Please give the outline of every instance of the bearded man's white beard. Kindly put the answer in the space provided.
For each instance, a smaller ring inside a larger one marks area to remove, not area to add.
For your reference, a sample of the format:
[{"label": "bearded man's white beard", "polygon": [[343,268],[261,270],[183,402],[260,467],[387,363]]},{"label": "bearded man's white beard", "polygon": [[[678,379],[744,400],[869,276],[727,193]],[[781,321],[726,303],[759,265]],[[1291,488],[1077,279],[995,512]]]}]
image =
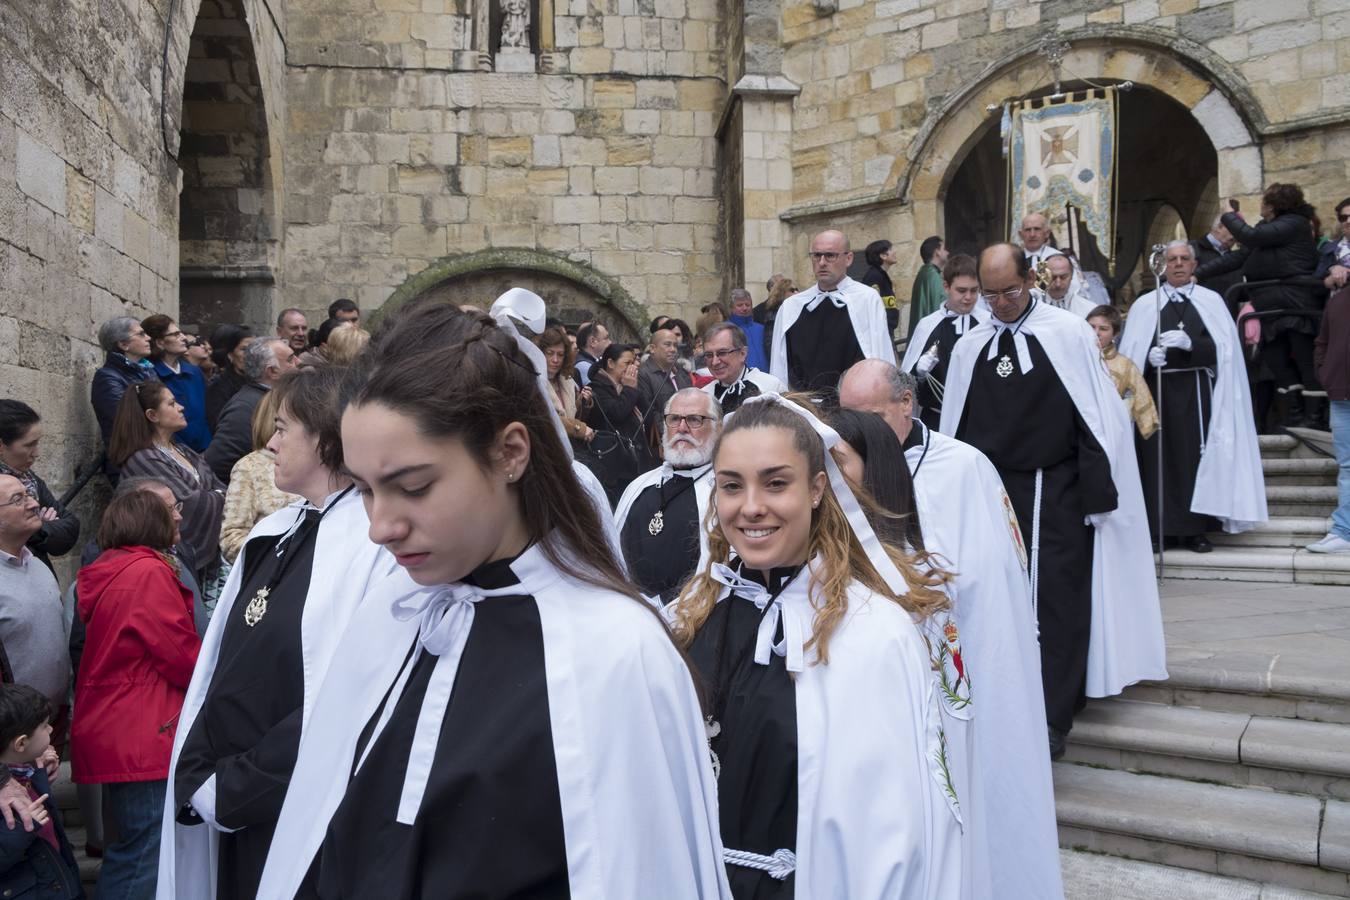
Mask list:
[{"label": "bearded man's white beard", "polygon": [[694,439],[681,435],[676,435],[663,438],[663,453],[665,461],[675,468],[690,468],[703,465],[710,461],[713,441],[709,441],[706,446],[700,447]]}]

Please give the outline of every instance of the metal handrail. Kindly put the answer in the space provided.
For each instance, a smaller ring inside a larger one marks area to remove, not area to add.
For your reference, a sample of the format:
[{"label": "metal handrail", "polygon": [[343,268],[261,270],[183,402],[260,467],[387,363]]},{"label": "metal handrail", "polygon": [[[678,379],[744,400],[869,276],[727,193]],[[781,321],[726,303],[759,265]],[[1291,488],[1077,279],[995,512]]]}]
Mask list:
[{"label": "metal handrail", "polygon": [[78,465],[75,470],[76,480],[59,499],[59,503],[63,506],[68,506],[94,476],[103,470],[106,454],[101,453],[82,474]]}]

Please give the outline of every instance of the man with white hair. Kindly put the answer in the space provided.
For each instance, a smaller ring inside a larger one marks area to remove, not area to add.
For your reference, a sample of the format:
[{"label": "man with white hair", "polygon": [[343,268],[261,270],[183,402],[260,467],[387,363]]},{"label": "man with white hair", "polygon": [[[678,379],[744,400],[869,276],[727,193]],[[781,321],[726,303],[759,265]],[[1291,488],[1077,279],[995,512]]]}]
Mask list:
[{"label": "man with white hair", "polygon": [[205,454],[206,460],[220,480],[228,483],[233,465],[252,450],[252,415],[261,399],[284,374],[296,367],[297,357],[288,342],[280,338],[268,338],[252,341],[244,351],[243,372],[250,382],[238,390],[224,408],[218,420],[212,441]]},{"label": "man with white hair", "polygon": [[1033,268],[1053,256],[1062,255],[1061,251],[1049,244],[1050,234],[1049,224],[1045,216],[1039,213],[1029,213],[1023,217],[1018,233],[1024,254]]},{"label": "man with white hair", "polygon": [[[1180,543],[1192,551],[1204,553],[1213,549],[1204,532],[1221,527],[1228,532],[1242,532],[1267,519],[1263,474],[1241,342],[1221,296],[1192,282],[1197,260],[1191,243],[1173,240],[1165,249],[1165,285],[1139,298],[1132,307],[1120,342],[1120,352],[1134,361],[1144,375],[1160,414],[1161,430],[1139,444],[1139,461],[1149,522],[1155,542]],[[1159,441],[1162,446],[1162,534],[1158,536]]]},{"label": "man with white hair", "polygon": [[842,372],[861,359],[872,358],[895,362],[895,355],[883,303],[876,290],[851,279],[846,273],[853,257],[847,237],[839,231],[829,230],[816,235],[811,241],[810,258],[817,283],[783,301],[775,319],[769,373],[795,390],[833,390]]},{"label": "man with white hair", "polygon": [[696,388],[681,389],[666,402],[662,425],[663,465],[636,478],[620,498],[616,511],[621,546],[630,576],[644,594],[666,604],[675,598],[686,579],[693,574],[707,550],[707,534],[703,526],[712,490],[712,453],[721,429],[722,409],[712,395]]}]

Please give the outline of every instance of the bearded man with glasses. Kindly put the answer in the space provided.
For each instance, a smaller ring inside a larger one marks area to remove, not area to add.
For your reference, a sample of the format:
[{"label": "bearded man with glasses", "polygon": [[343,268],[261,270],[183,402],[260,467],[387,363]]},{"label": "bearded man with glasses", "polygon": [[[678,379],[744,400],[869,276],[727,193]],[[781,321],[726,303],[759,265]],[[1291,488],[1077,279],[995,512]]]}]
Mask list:
[{"label": "bearded man with glasses", "polygon": [[1062,756],[1074,716],[1088,697],[1110,696],[1141,679],[1166,679],[1162,623],[1131,422],[1102,361],[1092,328],[1085,320],[1033,297],[1031,263],[1020,247],[999,243],[984,250],[978,264],[979,291],[994,315],[962,335],[952,350],[939,429],[983,452],[996,467],[1011,501],[1009,515],[1015,538],[1027,551],[1031,594],[1039,625],[1041,670],[1051,758]]},{"label": "bearded man with glasses", "polygon": [[795,390],[824,391],[832,395],[843,371],[866,357],[895,362],[894,347],[887,324],[884,304],[875,289],[850,279],[846,273],[854,258],[846,235],[832,229],[816,235],[811,241],[810,258],[817,283],[785,300],[775,317],[769,373]]},{"label": "bearded man with glasses", "polygon": [[712,454],[721,430],[723,410],[713,396],[697,388],[686,388],[675,393],[665,405],[662,426],[663,465],[636,478],[624,492],[617,505],[615,518],[620,536],[620,544],[631,579],[649,599],[665,604],[675,598],[686,579],[699,567],[707,549],[707,530],[703,527],[712,490]]}]

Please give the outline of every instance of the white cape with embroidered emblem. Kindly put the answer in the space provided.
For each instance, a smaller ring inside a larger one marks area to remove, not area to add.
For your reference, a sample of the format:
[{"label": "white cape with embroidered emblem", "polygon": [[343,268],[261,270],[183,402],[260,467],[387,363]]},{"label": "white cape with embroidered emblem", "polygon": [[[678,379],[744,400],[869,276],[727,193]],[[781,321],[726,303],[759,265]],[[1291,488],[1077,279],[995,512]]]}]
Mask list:
[{"label": "white cape with embroidered emblem", "polygon": [[[885,314],[885,307],[875,289],[845,276],[835,290],[846,300],[848,314],[864,358],[880,359],[894,364],[896,357]],[[788,331],[801,315],[807,303],[819,293],[817,286],[813,285],[805,290],[791,296],[784,301],[775,319],[771,345],[770,374],[786,385],[790,385],[786,338]]]},{"label": "white cape with embroidered emblem", "polygon": [[[313,568],[300,628],[304,666],[304,710],[302,716],[302,738],[313,714],[315,697],[342,633],[354,610],[367,593],[381,589],[376,572],[379,547],[368,540],[368,519],[360,497],[349,491],[324,515],[318,527]],[[162,822],[157,897],[163,900],[215,900],[219,833],[207,824],[183,825],[176,822],[174,779],[179,754],[202,706],[215,670],[223,633],[241,586],[248,541],[260,536],[283,535],[295,522],[303,506],[296,503],[262,519],[250,532],[240,556],[233,567],[208,628],[184,701],[175,736]]]},{"label": "white cape with embroidered emblem", "polygon": [[956,574],[947,587],[969,663],[973,704],[978,711],[973,727],[971,781],[962,800],[966,840],[965,898],[1001,897],[1010,900],[1049,900],[1063,895],[1035,616],[1015,518],[996,469],[983,454],[966,443],[930,430],[916,419],[912,426],[926,435],[925,440],[905,452],[913,477],[915,499],[926,549],[941,558],[934,562]]},{"label": "white cape with embroidered emblem", "polygon": [[[678,477],[666,463],[640,475],[631,482],[620,497],[613,516],[616,533],[621,536],[628,516],[638,497],[649,487],[662,484],[666,474],[670,473],[672,477]],[[710,469],[695,482],[694,489],[699,522],[703,522],[708,510],[713,486],[713,475]],[[708,553],[708,533],[700,524],[699,532],[700,555],[694,571],[703,571]],[[622,560],[622,550],[616,550],[617,557]]]},{"label": "white cape with embroidered emblem", "polygon": [[[730,897],[721,858],[715,787],[702,714],[689,672],[658,618],[636,600],[570,579],[552,566],[536,544],[510,564],[524,593],[534,597],[541,620],[549,711],[558,777],[571,895],[578,898],[647,898],[671,900]],[[395,620],[388,604],[366,603],[353,616],[328,677],[318,695],[264,870],[259,897],[293,898],[324,839],[330,821],[347,788],[359,736],[398,677],[406,652],[418,638],[419,619]]]},{"label": "white cape with embroidered emblem", "polygon": [[[1234,323],[1220,295],[1197,285],[1189,297],[1217,348],[1218,362],[1208,431],[1190,503],[1191,512],[1218,517],[1227,533],[1241,533],[1268,519],[1263,471],[1241,343]],[[1130,358],[1143,373],[1148,352],[1153,343],[1160,304],[1156,290],[1139,298],[1131,308],[1120,344],[1120,352]]]},{"label": "white cape with embroidered emblem", "polygon": [[[849,589],[849,609],[829,638],[829,664],[819,665],[808,651],[803,671],[795,675],[798,793],[796,848],[795,897],[804,900],[839,898],[954,900],[961,897],[962,839],[960,823],[940,784],[943,769],[932,753],[944,720],[926,641],[905,610],[855,582]],[[810,639],[815,611],[808,594],[809,579],[799,576],[780,593],[785,634],[799,634],[804,642]],[[958,756],[949,763],[956,792],[962,791],[966,765],[957,740],[952,742]],[[749,603],[727,591],[719,602]]]},{"label": "white cape with embroidered emblem", "polygon": [[[1118,506],[1095,531],[1092,576],[1092,613],[1086,692],[1089,697],[1110,697],[1137,681],[1166,679],[1166,657],[1158,591],[1133,437],[1133,426],[1102,359],[1092,328],[1086,321],[1062,310],[1038,302],[1025,319],[1025,332],[1038,340],[1086,425],[1107,454],[1118,495]],[[948,373],[941,424],[942,433],[955,435],[963,414],[974,366],[996,331],[991,318],[970,331],[955,344]],[[1041,560],[1041,565],[1054,565],[1054,560]]]}]

